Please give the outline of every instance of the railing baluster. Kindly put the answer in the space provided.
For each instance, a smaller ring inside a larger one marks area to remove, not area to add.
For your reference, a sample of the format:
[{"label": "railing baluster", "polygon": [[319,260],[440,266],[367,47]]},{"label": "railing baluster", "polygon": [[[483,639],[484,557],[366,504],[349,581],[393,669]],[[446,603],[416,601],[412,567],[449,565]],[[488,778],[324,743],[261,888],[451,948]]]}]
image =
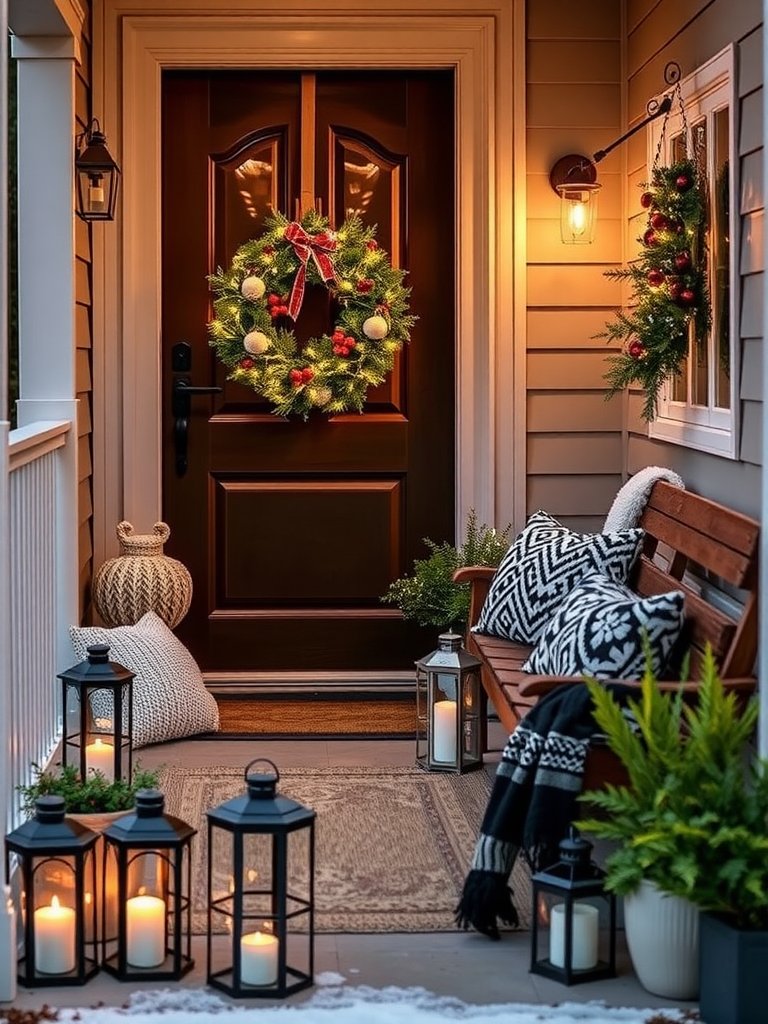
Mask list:
[{"label": "railing baluster", "polygon": [[10,749],[3,754],[10,765],[12,795],[12,825],[20,821],[20,803],[17,787],[31,782],[31,762],[45,766],[54,752],[61,736],[59,694],[54,680],[61,667],[56,665],[56,579],[57,461],[61,456],[69,424],[42,424],[40,433],[22,441],[17,447],[16,466],[11,458],[10,489],[11,647],[11,717],[12,725]]}]

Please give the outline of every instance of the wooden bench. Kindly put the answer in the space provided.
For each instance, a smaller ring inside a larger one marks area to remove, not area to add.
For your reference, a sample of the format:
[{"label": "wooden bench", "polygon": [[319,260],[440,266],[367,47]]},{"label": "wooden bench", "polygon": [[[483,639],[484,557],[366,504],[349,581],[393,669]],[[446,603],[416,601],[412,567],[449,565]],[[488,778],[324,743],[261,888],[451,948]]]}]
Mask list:
[{"label": "wooden bench", "polygon": [[[686,635],[690,644],[692,680],[697,677],[705,643],[711,643],[725,686],[745,696],[756,688],[754,672],[758,635],[757,602],[759,523],[710,500],[659,481],[654,486],[640,523],[646,532],[643,549],[628,583],[641,597],[679,589],[685,593]],[[532,647],[470,631],[466,648],[482,660],[481,677],[485,693],[509,733],[543,694],[564,683],[582,684],[581,678],[539,676],[520,671]],[[606,782],[621,782],[625,778],[617,760],[607,748],[594,747],[589,753],[584,783],[585,788],[594,788]],[[731,616],[706,599],[706,587],[701,594],[684,576],[689,568],[696,579],[722,581],[735,588],[742,603],[740,615]],[[470,626],[477,622],[495,570],[487,567],[468,567],[458,570],[453,580],[471,584]],[[681,682],[662,682],[662,689],[682,689],[694,699],[698,683],[694,681]]]}]

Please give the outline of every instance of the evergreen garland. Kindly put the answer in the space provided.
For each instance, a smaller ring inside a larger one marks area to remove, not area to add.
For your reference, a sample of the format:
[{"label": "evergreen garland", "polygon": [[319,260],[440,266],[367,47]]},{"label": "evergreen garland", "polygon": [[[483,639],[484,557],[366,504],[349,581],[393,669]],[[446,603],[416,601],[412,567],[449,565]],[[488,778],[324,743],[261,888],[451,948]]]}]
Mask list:
[{"label": "evergreen garland", "polygon": [[229,371],[228,379],[251,387],[273,405],[275,414],[307,416],[313,408],[329,413],[362,410],[368,389],[383,382],[417,318],[408,313],[409,290],[403,286],[404,271],[392,267],[387,254],[375,240],[375,228],[366,227],[358,217],[349,217],[337,232],[330,231],[328,220],[312,210],[298,222],[309,237],[327,239],[333,276],[325,282],[311,256],[306,265],[306,285],[320,284],[327,288],[335,301],[334,331],[309,340],[299,352],[288,311],[289,297],[302,263],[293,244],[285,236],[290,222],[280,213],[268,219],[264,234],[240,246],[228,270],[220,270],[209,279],[215,296],[213,321],[209,324],[210,343]]},{"label": "evergreen garland", "polygon": [[611,365],[605,376],[609,386],[608,399],[635,382],[645,389],[644,419],[651,420],[656,416],[660,391],[667,378],[679,372],[688,351],[691,324],[697,336],[705,335],[710,326],[710,309],[705,276],[705,198],[695,164],[687,159],[666,167],[654,167],[651,182],[645,185],[640,204],[648,211],[647,229],[638,240],[643,246],[637,260],[631,267],[605,272],[609,279],[629,282],[632,289],[631,310],[617,312],[615,317],[597,337],[622,343],[624,351],[609,358]]}]

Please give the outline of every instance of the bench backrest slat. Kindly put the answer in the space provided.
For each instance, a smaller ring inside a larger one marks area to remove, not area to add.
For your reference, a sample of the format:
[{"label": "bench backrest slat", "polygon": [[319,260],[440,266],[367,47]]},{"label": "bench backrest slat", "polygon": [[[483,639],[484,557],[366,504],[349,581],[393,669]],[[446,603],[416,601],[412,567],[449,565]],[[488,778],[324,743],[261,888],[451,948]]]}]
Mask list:
[{"label": "bench backrest slat", "polygon": [[730,648],[736,633],[737,623],[723,612],[709,604],[686,584],[669,575],[645,556],[640,557],[632,587],[642,596],[650,596],[664,593],[674,590],[681,590],[685,595],[685,613],[687,624],[687,639],[698,651],[703,651],[707,641],[711,645],[719,664],[723,661]]},{"label": "bench backrest slat", "polygon": [[[653,488],[640,522],[646,533],[643,557],[638,560],[631,583],[643,596],[681,588],[686,594],[686,614],[692,634],[692,670],[696,668],[700,653],[707,642],[711,643],[725,677],[735,673],[750,674],[757,654],[756,606],[758,551],[760,526],[758,522],[713,501],[658,480]],[[701,597],[681,581],[691,562],[690,570],[701,576],[702,569],[744,592],[744,607],[740,618],[735,621]],[[669,562],[666,570],[652,560],[660,544],[664,546]]]}]

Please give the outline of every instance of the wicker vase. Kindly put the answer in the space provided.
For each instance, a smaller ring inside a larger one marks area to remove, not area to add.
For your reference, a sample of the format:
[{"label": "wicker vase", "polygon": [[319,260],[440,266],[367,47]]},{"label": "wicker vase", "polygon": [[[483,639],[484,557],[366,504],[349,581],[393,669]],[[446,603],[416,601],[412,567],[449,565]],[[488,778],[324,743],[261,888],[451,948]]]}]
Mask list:
[{"label": "wicker vase", "polygon": [[188,569],[180,562],[163,554],[163,547],[171,532],[165,523],[156,523],[151,535],[134,535],[132,524],[121,521],[116,530],[121,546],[121,555],[107,561],[97,571],[93,580],[92,595],[95,608],[106,625],[110,627],[135,624],[147,611],[153,610],[171,628],[175,627],[189,610],[192,596],[192,581]]}]

